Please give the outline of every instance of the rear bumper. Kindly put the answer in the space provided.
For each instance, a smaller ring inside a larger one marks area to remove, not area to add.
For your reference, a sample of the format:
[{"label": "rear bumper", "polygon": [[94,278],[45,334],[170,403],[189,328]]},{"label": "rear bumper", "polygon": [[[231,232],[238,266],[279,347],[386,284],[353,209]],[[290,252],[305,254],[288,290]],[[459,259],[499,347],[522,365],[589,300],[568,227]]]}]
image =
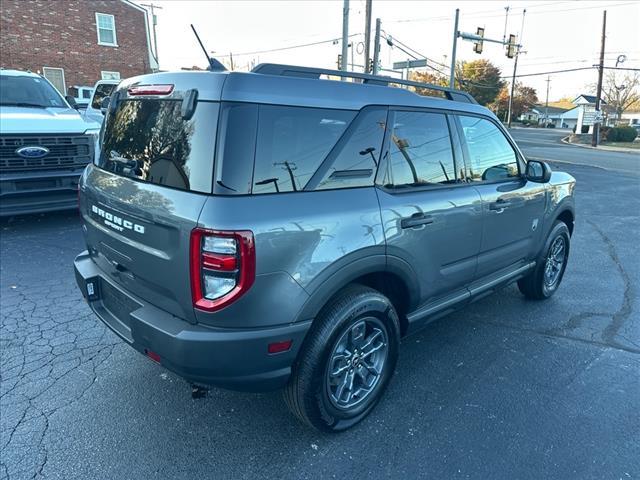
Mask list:
[{"label": "rear bumper", "polygon": [[[235,390],[252,391],[267,391],[283,387],[289,378],[293,362],[311,322],[304,322],[263,329],[217,329],[189,323],[170,314],[132,295],[109,281],[85,251],[75,258],[74,266],[77,283],[95,314],[112,330],[135,349],[144,354],[150,351],[160,356],[160,364],[191,382],[218,386]],[[290,339],[294,342],[289,351],[272,355],[267,353],[267,346],[271,343]],[[88,299],[87,283],[88,278],[100,285],[98,299]],[[115,295],[118,299],[115,306],[112,299]]]},{"label": "rear bumper", "polygon": [[77,208],[77,197],[78,183],[82,170],[66,171],[38,171],[0,174],[0,216],[5,216],[73,209]]}]

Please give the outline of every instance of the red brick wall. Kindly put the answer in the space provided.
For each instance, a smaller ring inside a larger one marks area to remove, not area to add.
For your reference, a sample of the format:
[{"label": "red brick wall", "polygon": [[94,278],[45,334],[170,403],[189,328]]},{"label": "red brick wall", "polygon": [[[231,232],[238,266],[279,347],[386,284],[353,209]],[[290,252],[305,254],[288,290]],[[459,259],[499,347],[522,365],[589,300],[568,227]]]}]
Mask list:
[{"label": "red brick wall", "polygon": [[[64,68],[66,88],[76,85],[92,86],[101,76],[101,71],[119,71],[122,79],[150,71],[144,13],[120,0],[0,0],[0,67],[41,72],[44,66]],[[116,35],[118,47],[98,45],[95,12],[114,15]]]}]

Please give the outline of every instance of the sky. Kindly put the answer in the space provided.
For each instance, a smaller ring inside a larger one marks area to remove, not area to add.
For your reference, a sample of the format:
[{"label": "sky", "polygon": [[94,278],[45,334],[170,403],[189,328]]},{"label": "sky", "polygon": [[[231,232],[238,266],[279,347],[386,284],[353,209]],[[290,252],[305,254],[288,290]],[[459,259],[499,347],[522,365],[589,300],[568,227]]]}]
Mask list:
[{"label": "sky", "polygon": [[[475,33],[477,27],[485,27],[485,37],[500,40],[506,35],[515,34],[524,47],[516,69],[519,75],[590,66],[598,63],[600,48],[603,10],[607,10],[605,66],[614,66],[619,55],[627,55],[623,67],[640,68],[640,2],[619,0],[599,1],[436,1],[372,0],[372,39],[375,29],[375,19],[380,18],[384,34],[410,47],[419,56],[426,57],[432,66],[446,73],[450,64],[455,10],[460,9],[459,31]],[[196,65],[205,68],[206,60],[190,28],[191,22],[195,25],[206,47],[218,59],[228,64],[232,52],[235,70],[249,70],[252,64],[267,62],[334,68],[341,49],[343,0],[255,1],[244,0],[226,1],[173,1],[155,0],[157,20],[158,51],[161,70],[173,70]],[[549,101],[591,92],[590,86],[597,82],[597,69],[550,74]],[[349,0],[350,62],[353,48],[354,70],[361,71],[364,58],[365,0]],[[512,76],[514,60],[506,57],[503,45],[485,42],[482,54],[473,53],[473,43],[458,38],[457,59],[465,60],[487,59],[499,67],[506,78]],[[394,63],[410,57],[396,45],[392,47],[381,41],[382,68],[392,69]],[[535,88],[542,103],[546,96],[546,75],[518,78],[524,84]],[[322,42],[316,45],[280,50],[284,48]],[[149,1],[134,0],[141,4]]]}]

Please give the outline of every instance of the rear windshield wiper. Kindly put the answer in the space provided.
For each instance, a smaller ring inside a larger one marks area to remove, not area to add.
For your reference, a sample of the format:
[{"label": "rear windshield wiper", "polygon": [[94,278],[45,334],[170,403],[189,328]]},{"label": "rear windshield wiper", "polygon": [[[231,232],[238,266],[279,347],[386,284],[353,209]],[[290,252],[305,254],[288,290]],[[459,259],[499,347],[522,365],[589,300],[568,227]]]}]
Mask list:
[{"label": "rear windshield wiper", "polygon": [[4,103],[0,103],[0,106],[16,106],[23,107],[42,108],[47,108],[50,106],[38,104],[26,102],[2,102]]}]

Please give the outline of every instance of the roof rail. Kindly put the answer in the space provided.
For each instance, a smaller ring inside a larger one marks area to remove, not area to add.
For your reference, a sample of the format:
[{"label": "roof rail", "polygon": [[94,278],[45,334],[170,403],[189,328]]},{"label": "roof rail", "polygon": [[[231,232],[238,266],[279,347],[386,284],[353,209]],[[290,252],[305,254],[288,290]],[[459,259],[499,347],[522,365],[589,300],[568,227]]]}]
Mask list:
[{"label": "roof rail", "polygon": [[477,104],[476,100],[468,93],[455,89],[432,84],[383,76],[329,69],[268,63],[262,63],[253,68],[252,73],[280,76],[286,76],[319,79],[321,75],[329,75],[350,78],[361,79],[363,84],[386,86],[390,84],[399,84],[443,92],[448,100]]}]

